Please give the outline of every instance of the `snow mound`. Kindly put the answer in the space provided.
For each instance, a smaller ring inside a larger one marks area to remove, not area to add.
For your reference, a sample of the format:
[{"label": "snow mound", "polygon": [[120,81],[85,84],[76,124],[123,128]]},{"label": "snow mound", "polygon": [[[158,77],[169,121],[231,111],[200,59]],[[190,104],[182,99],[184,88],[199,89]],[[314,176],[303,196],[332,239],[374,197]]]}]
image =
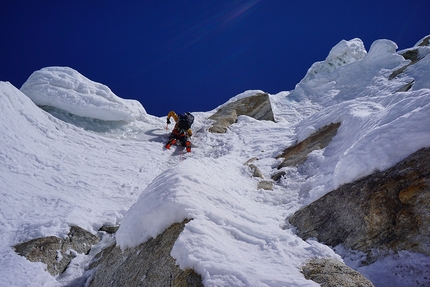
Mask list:
[{"label": "snow mound", "polygon": [[51,106],[78,116],[110,121],[125,121],[130,122],[136,120],[141,120],[145,119],[147,115],[145,110],[141,104],[135,100],[129,100],[123,99],[115,95],[107,86],[90,80],[75,70],[68,67],[48,67],[34,72],[23,85],[20,90],[25,94],[38,106]]},{"label": "snow mound", "polygon": [[[398,47],[397,44],[392,41],[384,39],[380,39],[373,42],[371,46],[367,55],[364,60],[368,62],[372,62],[375,65],[382,63],[390,62],[391,55],[395,54]],[[395,67],[390,67],[393,68]]]}]

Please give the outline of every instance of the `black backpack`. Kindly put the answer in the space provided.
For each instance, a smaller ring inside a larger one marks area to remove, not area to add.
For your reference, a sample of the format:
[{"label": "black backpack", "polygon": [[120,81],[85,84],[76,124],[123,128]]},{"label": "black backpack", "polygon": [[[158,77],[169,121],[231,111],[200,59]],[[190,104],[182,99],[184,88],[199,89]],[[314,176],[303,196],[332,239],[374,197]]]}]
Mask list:
[{"label": "black backpack", "polygon": [[180,130],[186,131],[190,128],[193,123],[194,119],[194,117],[191,113],[187,112],[186,113],[179,115],[178,128]]}]

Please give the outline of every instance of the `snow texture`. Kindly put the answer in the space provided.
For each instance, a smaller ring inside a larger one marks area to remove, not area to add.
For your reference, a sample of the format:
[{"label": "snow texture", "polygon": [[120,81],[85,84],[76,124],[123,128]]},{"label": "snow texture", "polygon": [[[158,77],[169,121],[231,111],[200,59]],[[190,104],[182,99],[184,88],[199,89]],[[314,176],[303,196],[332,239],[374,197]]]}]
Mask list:
[{"label": "snow texture", "polygon": [[138,101],[132,100],[124,100],[115,95],[107,86],[90,80],[71,68],[65,67],[47,67],[33,73],[21,88],[21,91],[27,95],[36,105],[43,106],[52,106],[79,116],[93,118],[102,120],[121,121],[131,121],[145,118],[146,113],[144,109]]},{"label": "snow texture", "polygon": [[[187,218],[191,219],[177,240],[171,253],[181,268],[192,268],[202,276],[205,286],[319,286],[315,282],[306,280],[299,268],[305,261],[315,257],[331,257],[340,259],[361,272],[378,286],[411,286],[418,282],[429,284],[428,273],[430,258],[406,252],[384,258],[369,266],[360,266],[359,254],[343,250],[335,252],[330,247],[311,239],[303,241],[285,219],[294,212],[342,184],[356,180],[375,171],[389,168],[420,148],[430,146],[430,82],[429,47],[419,47],[422,59],[390,81],[389,76],[396,70],[408,64],[396,51],[396,44],[388,40],[375,40],[368,53],[360,39],[341,42],[332,49],[325,61],[315,63],[295,89],[270,96],[276,122],[260,121],[242,115],[226,134],[212,134],[207,131],[211,123],[207,119],[214,111],[195,113],[192,153],[182,153],[182,147],[162,148],[169,132],[165,130],[165,119],[148,115],[138,102],[119,98],[104,85],[91,81],[69,67],[50,67],[34,72],[20,90],[6,82],[0,82],[0,199],[0,286],[63,286],[83,275],[90,258],[77,256],[66,273],[55,278],[46,272],[43,263],[31,263],[14,252],[12,245],[43,236],[66,236],[70,225],[78,225],[105,238],[95,251],[112,240],[97,230],[104,224],[121,224],[116,236],[117,243],[122,249],[135,246],[161,233],[172,224]],[[251,172],[245,162],[252,158],[258,158],[254,163],[268,179],[279,162],[274,157],[291,144],[304,139],[323,126],[336,122],[342,122],[337,134],[325,149],[312,152],[300,168],[284,168],[286,174],[272,190],[257,189],[258,179],[251,177]],[[229,102],[252,95],[261,91],[247,91],[232,98]],[[72,114],[66,122],[51,114]],[[397,92],[412,80],[412,88],[406,92]]]}]

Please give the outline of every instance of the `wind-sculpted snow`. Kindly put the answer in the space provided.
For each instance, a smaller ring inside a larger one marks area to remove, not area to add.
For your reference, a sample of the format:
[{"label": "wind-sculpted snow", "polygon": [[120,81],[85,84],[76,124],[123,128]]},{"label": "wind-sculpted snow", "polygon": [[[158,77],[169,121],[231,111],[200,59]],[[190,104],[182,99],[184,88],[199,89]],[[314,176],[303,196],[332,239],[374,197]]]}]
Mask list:
[{"label": "wind-sculpted snow", "polygon": [[[343,41],[332,50],[324,63],[315,64],[293,91],[286,91],[270,97],[276,122],[260,121],[241,115],[225,134],[212,134],[207,131],[211,124],[207,119],[215,112],[193,112],[195,117],[192,153],[182,154],[182,147],[162,148],[169,132],[165,130],[165,119],[147,115],[140,104],[118,98],[105,86],[91,81],[69,68],[48,68],[35,72],[22,88],[26,95],[8,83],[0,82],[0,227],[0,273],[5,286],[63,286],[83,274],[87,258],[77,257],[72,263],[68,273],[56,279],[46,273],[42,264],[32,263],[14,253],[11,246],[41,236],[64,236],[73,224],[95,233],[102,224],[122,224],[117,234],[117,243],[123,248],[134,246],[160,234],[169,226],[186,218],[192,219],[185,227],[171,253],[181,268],[192,268],[201,275],[206,286],[318,286],[299,273],[301,263],[315,257],[338,257],[329,247],[312,240],[302,241],[284,220],[292,213],[343,183],[354,181],[377,170],[388,168],[422,147],[430,147],[430,71],[428,46],[420,46],[419,54],[422,58],[413,64],[395,52],[396,44],[388,40],[376,41],[367,54],[359,39]],[[337,133],[327,147],[309,154],[306,162],[298,167],[284,167],[285,176],[269,190],[257,189],[258,180],[244,163],[252,158],[265,179],[269,179],[280,162],[274,158],[289,146],[306,138],[322,127],[332,123],[341,123]],[[91,117],[106,121],[123,121],[121,129],[113,131],[112,127],[88,131],[62,121],[36,106],[50,106],[84,117]],[[383,277],[387,286],[411,286],[414,282],[406,267],[398,274]],[[393,257],[388,264],[381,261],[376,271],[364,268],[367,276],[374,278],[383,267],[404,263]],[[234,97],[231,101],[254,95],[254,91],[247,91]],[[407,84],[412,86],[407,92],[397,92]],[[404,264],[415,264],[413,258]]]},{"label": "wind-sculpted snow", "polygon": [[118,97],[105,85],[91,81],[73,69],[66,67],[47,67],[33,73],[21,88],[21,91],[33,100],[37,106],[49,106],[57,108],[78,116],[92,118],[109,121],[125,121],[142,120],[146,117],[146,112],[139,102],[134,100],[126,100]]},{"label": "wind-sculpted snow", "polygon": [[[29,98],[9,83],[0,82],[0,131],[0,224],[2,231],[0,235],[0,286],[58,286],[58,282],[44,270],[43,264],[31,263],[18,255],[12,249],[13,245],[40,237],[49,236],[65,237],[71,225],[77,225],[94,233],[103,224],[116,225],[124,212],[133,204],[146,186],[164,167],[165,155],[159,143],[145,140],[145,144],[102,137],[67,124],[55,118],[36,106]],[[148,131],[155,126],[142,123],[139,128]]]},{"label": "wind-sculpted snow", "polygon": [[[264,282],[269,286],[282,286],[287,282],[295,281],[301,286],[312,286],[309,281],[296,279],[300,277],[300,263],[309,257],[315,256],[336,257],[332,250],[314,241],[305,242],[298,240],[293,233],[282,230],[279,225],[282,220],[282,206],[275,207],[268,201],[268,208],[258,200],[259,195],[255,189],[255,181],[249,177],[245,166],[234,157],[227,156],[221,159],[208,158],[197,160],[189,159],[164,172],[152,182],[142,194],[137,202],[125,216],[117,233],[117,243],[123,248],[137,245],[159,234],[174,222],[187,218],[193,219],[186,227],[173,247],[172,254],[182,269],[193,268],[202,275],[204,284],[208,286],[253,286],[259,282]],[[296,253],[288,251],[289,248],[296,248],[302,251]],[[238,268],[238,264],[246,267]]]},{"label": "wind-sculpted snow", "polygon": [[363,59],[366,55],[366,51],[363,42],[357,38],[352,40],[348,41],[343,40],[333,47],[330,52],[325,61],[317,62],[312,65],[308,70],[306,75],[301,82],[307,82],[307,84],[311,84],[313,79],[323,77],[333,72],[341,67],[359,60]]},{"label": "wind-sculpted snow", "polygon": [[[410,80],[410,75],[425,75],[416,79],[416,87],[428,85],[424,79],[430,70],[421,65],[418,74],[413,66],[407,69],[404,76],[394,80],[387,80],[392,70],[408,63],[395,52],[396,44],[387,40],[379,40],[373,43],[369,52],[363,60],[354,62],[341,68],[323,77],[319,75],[320,82],[330,82],[330,85],[320,86],[310,90],[312,100],[314,95],[318,95],[322,98],[315,100],[322,106],[318,112],[304,120],[296,126],[298,141],[302,141],[314,132],[325,125],[337,122],[342,122],[337,135],[323,153],[316,152],[306,164],[314,169],[314,176],[310,177],[301,189],[311,194],[306,202],[309,203],[342,184],[356,180],[377,170],[383,170],[392,166],[413,152],[423,147],[427,147],[430,142],[430,121],[427,116],[430,112],[430,89],[419,89],[406,92],[397,92],[399,88]],[[297,88],[292,92],[293,98],[296,93],[308,95],[303,89]],[[307,82],[303,81],[299,86],[307,86]],[[427,61],[426,57],[422,61]]]},{"label": "wind-sculpted snow", "polygon": [[421,60],[406,69],[405,72],[408,77],[409,81],[413,81],[413,90],[426,89],[430,89],[430,81],[428,80],[430,77],[430,69],[427,68],[430,66],[430,56],[429,58],[430,49],[422,47],[420,49],[421,52],[419,56]]},{"label": "wind-sculpted snow", "polygon": [[[325,106],[329,106],[343,101],[355,99],[365,96],[373,96],[378,97],[380,93],[376,93],[375,89],[382,93],[385,89],[389,88],[388,93],[394,92],[408,82],[405,80],[395,81],[387,86],[384,82],[383,86],[374,80],[381,73],[388,73],[388,71],[408,62],[401,56],[395,52],[396,44],[388,40],[378,40],[373,43],[370,50],[367,54],[358,53],[354,50],[349,53],[341,49],[333,49],[342,54],[333,54],[330,58],[346,58],[344,65],[333,65],[327,60],[310,69],[304,79],[297,85],[295,90],[291,92],[291,98],[303,101],[307,99]],[[317,72],[326,66],[332,67],[329,69],[323,69],[324,72]],[[365,88],[373,88],[371,92]],[[360,59],[363,54],[366,56]],[[350,47],[347,45],[340,45],[342,46]]]}]

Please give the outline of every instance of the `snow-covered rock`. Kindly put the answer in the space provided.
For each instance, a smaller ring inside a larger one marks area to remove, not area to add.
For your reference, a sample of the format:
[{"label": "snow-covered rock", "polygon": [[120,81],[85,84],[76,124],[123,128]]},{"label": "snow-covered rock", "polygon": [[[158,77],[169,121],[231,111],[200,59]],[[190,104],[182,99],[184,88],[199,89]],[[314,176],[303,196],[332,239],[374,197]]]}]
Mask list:
[{"label": "snow-covered rock", "polygon": [[91,267],[94,274],[86,286],[93,287],[99,287],[112,286],[114,281],[116,286],[178,286],[201,287],[203,286],[201,277],[192,269],[181,270],[175,263],[175,259],[170,254],[173,246],[179,235],[183,231],[185,224],[190,220],[186,220],[182,222],[173,224],[169,227],[161,234],[135,247],[123,250],[118,246],[112,245],[101,252],[92,263]]},{"label": "snow-covered rock", "polygon": [[14,246],[14,248],[18,254],[26,257],[29,261],[36,262],[43,262],[47,267],[47,271],[54,276],[56,276],[64,272],[67,267],[70,263],[72,259],[76,257],[76,254],[86,254],[90,251],[91,247],[99,242],[99,238],[87,231],[77,226],[71,226],[69,233],[65,239],[53,236],[38,238]]},{"label": "snow-covered rock", "polygon": [[251,117],[258,120],[269,120],[274,121],[274,117],[269,96],[267,93],[258,93],[256,94],[252,94],[247,97],[239,98],[235,101],[230,101],[226,104],[222,106],[212,115],[208,118],[214,121],[213,125],[209,130],[210,132],[225,133],[228,127],[232,124],[236,122],[239,116],[244,115]]},{"label": "snow-covered rock", "polygon": [[[430,148],[419,150],[389,169],[375,173],[362,179],[344,185],[296,212],[289,220],[296,227],[300,236],[305,239],[310,238],[316,238],[320,241],[334,247],[341,243],[344,247],[364,252],[369,256],[368,261],[372,263],[384,255],[390,250],[397,252],[404,250],[420,253],[430,256],[430,185],[428,181],[430,174]],[[371,254],[375,250],[381,250],[377,255]]]}]

